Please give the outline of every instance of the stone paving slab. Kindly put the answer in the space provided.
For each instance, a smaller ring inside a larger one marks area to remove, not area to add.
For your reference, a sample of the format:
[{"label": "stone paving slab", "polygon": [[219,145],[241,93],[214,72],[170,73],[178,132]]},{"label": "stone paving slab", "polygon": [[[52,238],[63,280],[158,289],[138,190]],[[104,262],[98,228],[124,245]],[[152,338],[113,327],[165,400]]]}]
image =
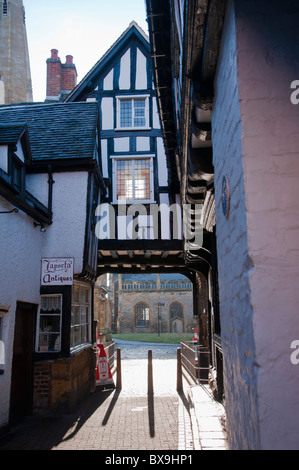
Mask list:
[{"label": "stone paving slab", "polygon": [[73,414],[56,417],[41,418],[37,417],[28,417],[18,426],[11,430],[4,439],[0,440],[0,449],[63,450],[164,450],[193,449],[192,433],[186,396],[177,394],[176,387],[176,360],[153,361],[153,370],[154,384],[152,393],[148,393],[147,374],[147,368],[146,361],[122,361],[122,391],[97,391],[87,397]]},{"label": "stone paving slab", "polygon": [[[135,450],[174,451],[189,451],[216,448],[223,448],[223,436],[218,427],[216,409],[198,387],[191,387],[183,380],[183,392],[178,393],[176,389],[176,360],[153,360],[153,387],[148,387],[147,376],[147,362],[143,360],[122,361],[122,391],[113,390],[107,391],[96,391],[85,398],[73,414],[43,418],[34,416],[28,417],[0,438],[0,450],[87,450],[126,451]],[[199,413],[195,415],[195,403]]]},{"label": "stone paving slab", "polygon": [[209,391],[208,386],[202,385],[190,386],[187,392],[188,398],[190,405],[190,413],[193,418],[193,428],[196,429],[197,438],[199,442],[202,450],[227,450],[227,440],[224,427],[225,411],[223,405],[213,399]]}]

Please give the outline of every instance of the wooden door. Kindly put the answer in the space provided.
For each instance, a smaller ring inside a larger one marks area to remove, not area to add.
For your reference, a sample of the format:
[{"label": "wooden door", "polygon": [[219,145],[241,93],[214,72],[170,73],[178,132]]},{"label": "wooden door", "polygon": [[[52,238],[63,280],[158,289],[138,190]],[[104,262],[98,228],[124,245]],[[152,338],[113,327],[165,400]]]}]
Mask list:
[{"label": "wooden door", "polygon": [[33,388],[33,360],[35,324],[37,307],[32,304],[18,302],[16,312],[15,329],[13,355],[11,388],[10,405],[10,422],[15,422],[31,412],[32,410]]}]

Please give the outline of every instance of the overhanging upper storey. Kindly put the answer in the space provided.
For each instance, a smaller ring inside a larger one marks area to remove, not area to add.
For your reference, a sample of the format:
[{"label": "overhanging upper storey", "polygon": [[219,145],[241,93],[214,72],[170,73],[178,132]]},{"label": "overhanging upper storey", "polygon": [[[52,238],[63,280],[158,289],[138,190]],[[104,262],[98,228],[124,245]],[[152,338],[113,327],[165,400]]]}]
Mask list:
[{"label": "overhanging upper storey", "polygon": [[[211,111],[213,104],[213,83],[217,64],[226,2],[221,0],[196,0],[192,2],[173,0],[163,2],[156,0],[146,0],[154,79],[166,153],[176,166],[180,181],[182,204],[202,205],[203,209],[202,219],[204,231],[204,245],[209,246],[209,232],[212,232],[215,224],[214,209],[214,174],[212,144]],[[199,250],[185,249],[185,258],[190,265],[198,260]]]}]

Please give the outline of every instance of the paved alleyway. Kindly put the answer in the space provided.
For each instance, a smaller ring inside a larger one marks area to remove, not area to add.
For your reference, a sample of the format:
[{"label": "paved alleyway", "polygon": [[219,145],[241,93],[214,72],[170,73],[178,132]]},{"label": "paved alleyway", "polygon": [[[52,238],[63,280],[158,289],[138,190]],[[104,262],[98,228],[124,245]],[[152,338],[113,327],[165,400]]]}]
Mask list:
[{"label": "paved alleyway", "polygon": [[[73,414],[47,418],[29,417],[0,439],[0,450],[9,449],[44,450],[150,450],[160,451],[175,450],[186,451],[197,450],[201,449],[198,431],[194,415],[189,413],[188,392],[190,388],[183,379],[184,392],[179,394],[176,390],[176,359],[157,360],[153,359],[153,389],[148,389],[147,372],[147,360],[142,360],[122,360],[122,391],[96,391],[87,397]],[[223,441],[217,440],[221,445]]]}]

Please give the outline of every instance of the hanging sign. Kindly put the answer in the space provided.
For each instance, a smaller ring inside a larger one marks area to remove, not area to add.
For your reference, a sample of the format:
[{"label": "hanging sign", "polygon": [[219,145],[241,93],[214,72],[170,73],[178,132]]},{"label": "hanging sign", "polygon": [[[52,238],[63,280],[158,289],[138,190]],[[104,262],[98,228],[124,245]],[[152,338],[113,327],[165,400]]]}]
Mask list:
[{"label": "hanging sign", "polygon": [[73,285],[74,258],[47,258],[41,260],[41,286]]}]

